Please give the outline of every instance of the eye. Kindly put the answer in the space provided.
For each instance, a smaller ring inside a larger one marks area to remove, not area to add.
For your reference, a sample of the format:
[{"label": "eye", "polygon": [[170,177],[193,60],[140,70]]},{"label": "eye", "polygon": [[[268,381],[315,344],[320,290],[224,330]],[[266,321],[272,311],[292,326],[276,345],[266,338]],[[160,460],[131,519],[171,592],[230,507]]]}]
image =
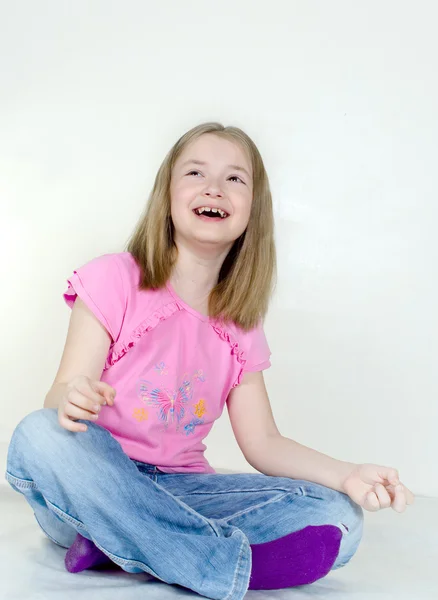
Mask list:
[{"label": "eye", "polygon": [[190,175],[194,173],[199,173],[197,174],[201,173],[198,171],[189,171],[191,172],[187,173],[187,175]]},{"label": "eye", "polygon": [[230,179],[237,179],[242,183],[246,185],[245,183],[240,177],[236,176],[231,176]]}]

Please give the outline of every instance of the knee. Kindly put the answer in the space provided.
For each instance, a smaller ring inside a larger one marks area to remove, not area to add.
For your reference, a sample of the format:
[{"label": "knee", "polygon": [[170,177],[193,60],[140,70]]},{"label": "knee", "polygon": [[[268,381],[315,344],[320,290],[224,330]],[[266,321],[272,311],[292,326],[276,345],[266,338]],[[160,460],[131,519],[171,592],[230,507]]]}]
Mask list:
[{"label": "knee", "polygon": [[56,457],[56,448],[54,448],[55,431],[58,421],[56,409],[43,408],[35,411],[24,417],[15,428],[8,447],[7,467],[12,473],[19,473],[23,465],[33,461],[44,462],[45,456],[49,454]]},{"label": "knee", "polygon": [[53,434],[57,425],[59,428],[57,410],[53,408],[44,408],[32,412],[23,418],[16,427],[13,433],[10,445],[10,449],[23,449],[35,451],[42,448],[46,448],[50,446],[50,442],[53,438]]},{"label": "knee", "polygon": [[30,413],[23,418],[16,427],[12,438],[16,438],[29,444],[43,436],[48,435],[55,428],[58,423],[58,419],[57,410],[54,408],[42,408]]},{"label": "knee", "polygon": [[92,422],[87,422],[87,432],[74,432],[66,429],[59,423],[58,416],[58,412],[56,408],[42,408],[31,413],[24,417],[15,429],[10,446],[24,448],[29,452],[31,450],[37,453],[46,452],[52,455],[58,453],[59,449],[72,444],[77,445],[78,438],[80,441],[79,447],[84,447],[91,443],[94,443],[96,436],[100,436],[107,433],[105,429]]},{"label": "knee", "polygon": [[103,442],[110,447],[119,445],[106,429],[93,422],[87,422],[87,432],[73,432],[62,427],[58,419],[58,412],[56,408],[43,408],[26,415],[17,426],[12,437],[9,450],[9,456],[20,453],[32,454],[36,460],[49,456],[51,461],[62,454],[64,462],[74,453],[81,452],[86,454],[98,444]]}]

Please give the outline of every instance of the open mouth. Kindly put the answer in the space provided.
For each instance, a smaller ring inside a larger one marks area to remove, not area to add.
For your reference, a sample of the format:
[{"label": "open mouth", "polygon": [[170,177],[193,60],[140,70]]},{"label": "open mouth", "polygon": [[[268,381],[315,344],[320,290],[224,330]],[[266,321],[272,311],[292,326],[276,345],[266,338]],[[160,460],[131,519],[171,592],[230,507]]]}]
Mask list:
[{"label": "open mouth", "polygon": [[210,220],[224,220],[230,215],[226,212],[221,209],[217,208],[204,207],[200,207],[193,210],[194,213],[199,217]]}]

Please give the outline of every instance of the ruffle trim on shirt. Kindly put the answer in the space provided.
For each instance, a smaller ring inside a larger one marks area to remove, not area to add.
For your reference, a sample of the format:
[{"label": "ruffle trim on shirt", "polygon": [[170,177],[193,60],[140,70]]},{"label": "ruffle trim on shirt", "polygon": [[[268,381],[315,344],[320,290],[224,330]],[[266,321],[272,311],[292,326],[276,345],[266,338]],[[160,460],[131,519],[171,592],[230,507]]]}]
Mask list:
[{"label": "ruffle trim on shirt", "polygon": [[[108,369],[116,363],[148,332],[155,328],[161,322],[165,320],[177,312],[185,309],[176,301],[167,304],[155,311],[135,328],[129,337],[115,343],[111,347],[105,363],[104,370]],[[241,382],[245,365],[247,361],[244,357],[246,353],[239,348],[239,344],[230,333],[219,325],[211,323],[211,326],[221,339],[228,343],[231,349],[231,355],[234,355],[241,367],[237,378],[232,387],[237,387]]]},{"label": "ruffle trim on shirt", "polygon": [[244,351],[239,349],[239,345],[238,343],[229,332],[220,327],[216,325],[212,325],[213,328],[222,340],[228,342],[231,348],[231,354],[234,355],[241,366],[237,379],[232,386],[233,388],[238,386],[241,382],[243,374],[244,367],[247,361],[244,357]]},{"label": "ruffle trim on shirt", "polygon": [[111,348],[105,363],[104,370],[106,370],[120,360],[145,334],[155,328],[158,324],[171,316],[178,311],[183,309],[176,302],[170,302],[154,312],[134,329],[129,338],[116,342]]}]

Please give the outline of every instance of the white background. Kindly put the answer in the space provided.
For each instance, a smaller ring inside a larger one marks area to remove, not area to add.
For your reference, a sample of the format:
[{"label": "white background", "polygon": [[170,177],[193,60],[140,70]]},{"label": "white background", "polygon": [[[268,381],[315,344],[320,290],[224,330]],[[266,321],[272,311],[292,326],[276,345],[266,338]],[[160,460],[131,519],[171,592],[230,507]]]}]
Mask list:
[{"label": "white background", "polygon": [[[100,254],[122,251],[143,209],[159,165],[175,140],[193,126],[210,119],[242,127],[254,140],[262,154],[270,178],[275,206],[279,281],[265,327],[272,354],[272,366],[265,375],[276,420],[282,434],[343,460],[378,463],[398,467],[403,481],[418,494],[438,496],[437,310],[437,191],[436,174],[438,123],[436,5],[433,1],[268,1],[70,1],[1,2],[0,22],[0,202],[0,254],[1,384],[0,463],[5,466],[8,441],[16,424],[28,413],[41,407],[59,364],[70,314],[61,296],[72,270]],[[251,470],[238,449],[225,412],[207,440],[207,456],[215,467]]]}]

